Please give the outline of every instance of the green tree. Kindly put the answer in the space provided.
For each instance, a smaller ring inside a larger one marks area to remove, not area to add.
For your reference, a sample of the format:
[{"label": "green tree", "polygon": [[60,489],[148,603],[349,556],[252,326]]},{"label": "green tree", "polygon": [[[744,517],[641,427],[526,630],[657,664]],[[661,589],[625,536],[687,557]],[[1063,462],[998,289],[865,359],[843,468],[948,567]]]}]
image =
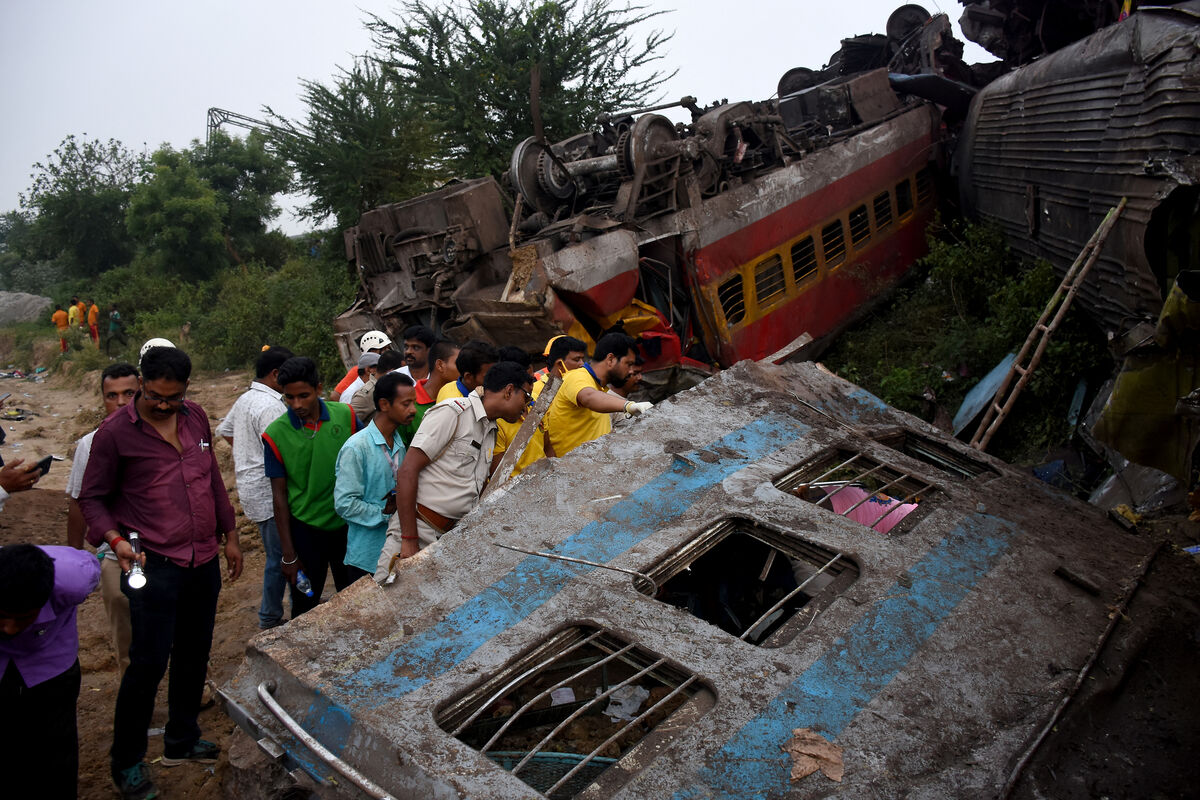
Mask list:
[{"label": "green tree", "polygon": [[214,190],[202,179],[186,153],[165,147],[152,154],[153,171],[151,178],[134,191],[127,214],[128,231],[140,244],[141,254],[157,274],[177,276],[190,281],[207,279],[229,263],[224,236],[224,225],[227,209]]},{"label": "green tree", "polygon": [[430,166],[434,146],[430,126],[404,86],[399,86],[368,59],[357,59],[350,70],[345,70],[329,85],[304,80],[302,98],[309,109],[302,121],[290,121],[265,108],[275,125],[272,135],[276,152],[292,164],[296,172],[296,187],[314,199],[299,211],[301,216],[318,223],[332,214],[341,228],[353,225],[365,211],[386,203],[402,200],[430,189],[434,181]]},{"label": "green tree", "polygon": [[441,154],[448,169],[461,176],[498,175],[507,168],[514,143],[535,133],[531,106],[531,75],[537,70],[541,115],[547,140],[561,139],[590,127],[599,113],[645,105],[670,75],[646,70],[663,56],[658,51],[672,36],[655,30],[639,41],[631,30],[661,14],[637,5],[614,6],[612,0],[561,0],[541,3],[534,0],[472,0],[466,6],[411,0],[402,6],[398,24],[372,14],[367,24],[380,51],[379,60],[400,84],[406,85],[437,126]]},{"label": "green tree", "polygon": [[240,264],[247,260],[260,259],[279,267],[283,263],[277,239],[282,235],[268,231],[268,224],[279,216],[280,211],[274,196],[286,191],[291,183],[291,172],[284,157],[267,148],[267,135],[254,130],[244,139],[230,136],[218,131],[205,143],[194,141],[187,154],[199,177],[216,193],[224,208],[222,231],[226,250],[232,262]]},{"label": "green tree", "polygon": [[134,245],[125,224],[125,217],[132,190],[143,179],[146,163],[144,155],[129,151],[120,142],[79,139],[69,134],[44,162],[34,163],[33,184],[21,197],[21,206],[32,215],[32,230],[23,247],[22,256],[30,261],[57,260],[71,277],[91,277],[116,265],[127,263],[133,254]]}]

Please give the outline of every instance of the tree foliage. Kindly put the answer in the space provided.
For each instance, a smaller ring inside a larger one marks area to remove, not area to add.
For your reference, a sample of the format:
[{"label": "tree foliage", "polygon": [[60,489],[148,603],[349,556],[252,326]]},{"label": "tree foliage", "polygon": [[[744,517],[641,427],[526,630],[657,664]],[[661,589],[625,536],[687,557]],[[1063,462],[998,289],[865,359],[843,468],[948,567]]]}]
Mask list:
[{"label": "tree foliage", "polygon": [[90,277],[119,264],[128,263],[135,247],[125,227],[125,216],[132,188],[142,179],[146,166],[144,155],[130,151],[117,141],[86,140],[69,134],[44,162],[34,163],[31,187],[20,198],[22,207],[32,215],[32,229],[22,247],[23,256],[30,261],[56,260],[60,262],[65,273],[72,277]]},{"label": "tree foliage", "polygon": [[359,59],[329,85],[313,81],[302,81],[302,98],[309,109],[302,121],[290,121],[266,109],[276,128],[271,133],[274,147],[296,169],[296,186],[314,199],[299,212],[303,217],[318,222],[332,215],[343,228],[355,224],[364,212],[385,203],[399,201],[430,189],[435,178],[430,167],[434,146],[431,129],[421,109],[413,104],[409,93],[368,59]]},{"label": "tree foliage", "polygon": [[437,126],[441,155],[447,168],[459,176],[498,175],[507,168],[514,144],[535,133],[531,106],[531,75],[537,70],[541,114],[547,140],[562,139],[592,125],[598,113],[644,105],[671,75],[647,70],[662,57],[658,51],[672,36],[656,30],[637,40],[633,29],[660,15],[639,5],[616,6],[611,0],[517,0],[473,0],[465,6],[412,0],[403,5],[396,23],[372,14],[367,24],[380,51],[379,62],[408,90]]}]

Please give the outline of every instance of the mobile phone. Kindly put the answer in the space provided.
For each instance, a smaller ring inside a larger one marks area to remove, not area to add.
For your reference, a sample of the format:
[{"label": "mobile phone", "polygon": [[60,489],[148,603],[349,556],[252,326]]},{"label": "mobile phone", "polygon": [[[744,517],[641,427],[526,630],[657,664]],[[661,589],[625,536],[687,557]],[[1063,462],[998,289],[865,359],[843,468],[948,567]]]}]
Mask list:
[{"label": "mobile phone", "polygon": [[40,470],[41,475],[45,476],[48,472],[53,461],[53,456],[48,455],[35,464],[32,469]]}]

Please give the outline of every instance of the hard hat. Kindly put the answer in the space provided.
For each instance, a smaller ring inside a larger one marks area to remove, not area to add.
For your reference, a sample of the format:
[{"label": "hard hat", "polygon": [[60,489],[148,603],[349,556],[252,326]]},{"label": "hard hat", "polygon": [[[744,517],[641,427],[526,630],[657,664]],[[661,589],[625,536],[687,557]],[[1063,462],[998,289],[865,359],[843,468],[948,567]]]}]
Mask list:
[{"label": "hard hat", "polygon": [[393,342],[385,332],[377,330],[373,330],[363,334],[360,340],[360,350],[365,351],[390,346]]},{"label": "hard hat", "polygon": [[151,338],[144,343],[141,348],[139,354],[139,362],[149,349],[156,347],[167,347],[174,348],[175,346],[172,342],[164,338]]}]

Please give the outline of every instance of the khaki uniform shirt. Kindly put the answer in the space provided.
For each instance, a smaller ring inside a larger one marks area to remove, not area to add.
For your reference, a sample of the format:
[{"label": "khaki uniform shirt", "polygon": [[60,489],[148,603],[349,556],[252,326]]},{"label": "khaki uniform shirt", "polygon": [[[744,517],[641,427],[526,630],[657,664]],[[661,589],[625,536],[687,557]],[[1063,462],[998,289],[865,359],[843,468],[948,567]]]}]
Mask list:
[{"label": "khaki uniform shirt", "polygon": [[379,376],[372,376],[370,380],[362,384],[353,397],[350,403],[361,428],[365,428],[375,415],[374,394],[377,382]]},{"label": "khaki uniform shirt", "polygon": [[477,503],[488,476],[497,430],[495,423],[487,419],[480,394],[476,390],[467,397],[452,398],[438,403],[427,410],[409,448],[420,448],[432,461],[422,470],[418,479],[417,502],[452,519],[460,519],[472,510]]}]

